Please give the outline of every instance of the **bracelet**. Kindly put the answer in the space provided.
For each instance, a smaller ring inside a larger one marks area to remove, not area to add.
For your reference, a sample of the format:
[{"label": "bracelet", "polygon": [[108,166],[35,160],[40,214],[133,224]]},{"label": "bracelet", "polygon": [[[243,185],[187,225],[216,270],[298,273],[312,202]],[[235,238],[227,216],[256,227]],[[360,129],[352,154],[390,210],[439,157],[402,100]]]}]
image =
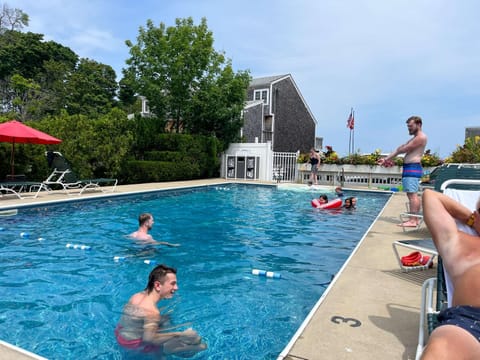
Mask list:
[{"label": "bracelet", "polygon": [[471,226],[469,227],[473,227],[475,219],[474,213],[472,213],[468,219],[466,223],[466,225]]}]

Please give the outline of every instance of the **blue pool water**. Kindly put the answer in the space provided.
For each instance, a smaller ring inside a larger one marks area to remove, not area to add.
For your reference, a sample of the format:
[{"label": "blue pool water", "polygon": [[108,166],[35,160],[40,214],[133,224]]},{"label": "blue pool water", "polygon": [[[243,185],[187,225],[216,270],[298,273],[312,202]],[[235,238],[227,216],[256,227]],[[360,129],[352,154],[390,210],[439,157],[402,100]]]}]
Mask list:
[{"label": "blue pool water", "polygon": [[[159,193],[20,209],[18,215],[0,218],[0,338],[50,359],[123,359],[124,355],[114,339],[113,331],[124,304],[132,294],[144,288],[152,265],[146,265],[142,260],[151,259],[178,268],[179,290],[172,300],[160,302],[160,306],[171,312],[175,324],[191,323],[208,344],[208,349],[196,355],[194,359],[275,359],[288,342],[325,289],[332,277],[341,267],[388,199],[388,195],[373,193],[352,193],[360,198],[356,211],[329,211],[313,209],[309,201],[319,193],[281,190],[264,186],[230,185]],[[152,212],[155,218],[152,234],[156,239],[181,244],[179,248],[142,249],[123,236],[137,229],[137,217],[140,212]],[[282,275],[282,279],[271,279],[250,274],[253,268],[275,271]],[[66,243],[89,245],[91,250],[67,248]],[[121,262],[113,262],[113,256],[132,256]],[[29,233],[29,238],[20,237],[21,232]]]}]

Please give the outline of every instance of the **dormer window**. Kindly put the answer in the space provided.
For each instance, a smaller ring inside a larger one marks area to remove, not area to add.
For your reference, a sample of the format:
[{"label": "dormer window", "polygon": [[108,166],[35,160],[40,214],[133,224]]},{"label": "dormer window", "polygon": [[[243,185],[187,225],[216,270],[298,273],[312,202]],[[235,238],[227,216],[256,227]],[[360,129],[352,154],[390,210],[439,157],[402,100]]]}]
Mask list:
[{"label": "dormer window", "polygon": [[263,100],[264,104],[268,105],[268,93],[269,93],[268,89],[260,89],[254,91],[254,100]]}]

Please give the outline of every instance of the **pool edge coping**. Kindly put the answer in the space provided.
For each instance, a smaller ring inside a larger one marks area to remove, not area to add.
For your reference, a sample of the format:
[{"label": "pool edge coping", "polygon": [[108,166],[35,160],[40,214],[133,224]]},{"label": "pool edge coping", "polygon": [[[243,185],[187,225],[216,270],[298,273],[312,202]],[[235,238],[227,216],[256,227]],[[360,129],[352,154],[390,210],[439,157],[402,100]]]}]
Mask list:
[{"label": "pool edge coping", "polygon": [[335,275],[327,288],[323,293],[304,320],[280,354],[278,355],[277,360],[283,360],[289,355],[295,344],[301,336],[306,328],[309,324],[320,306],[321,306],[333,287],[344,271],[363,243],[365,239],[377,221],[382,215],[386,208],[392,200],[393,198],[392,194],[372,223],[369,227],[365,232],[362,237],[340,269]]}]

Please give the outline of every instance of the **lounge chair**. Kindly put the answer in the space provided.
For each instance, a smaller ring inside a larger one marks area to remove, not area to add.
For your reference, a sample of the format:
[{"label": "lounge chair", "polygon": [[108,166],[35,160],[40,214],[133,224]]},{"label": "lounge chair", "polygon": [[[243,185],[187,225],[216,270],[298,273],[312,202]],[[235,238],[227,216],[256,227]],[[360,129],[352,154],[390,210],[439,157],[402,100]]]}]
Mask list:
[{"label": "lounge chair", "polygon": [[420,314],[419,327],[418,343],[416,351],[415,359],[419,360],[422,354],[429,336],[433,330],[437,325],[437,316],[441,309],[436,306],[437,301],[436,300],[437,296],[436,295],[438,279],[434,277],[426,280],[422,285]]},{"label": "lounge chair", "polygon": [[[458,179],[469,180],[475,180],[480,178],[480,164],[457,164],[453,163],[451,164],[445,164],[436,168],[430,175],[431,183],[436,191],[442,191],[442,187],[444,182],[452,179],[460,180]],[[456,187],[461,189],[463,187],[461,185]]]},{"label": "lounge chair", "polygon": [[19,181],[6,181],[4,182],[0,182],[0,197],[10,195],[14,195],[20,199],[31,198],[37,198],[41,190],[48,190],[47,186],[41,182]]},{"label": "lounge chair", "polygon": [[[437,324],[437,316],[440,311],[452,305],[453,288],[448,274],[443,267],[441,259],[439,256],[437,271],[437,278],[431,278],[426,280],[422,287],[418,342],[416,354],[416,359],[420,359],[428,339],[429,334],[433,331]],[[480,180],[466,179],[451,179],[442,181],[440,188],[442,192],[465,205],[473,211],[480,196],[480,191],[474,189],[480,187]],[[464,224],[457,221],[457,227],[462,231],[474,234],[474,230]],[[449,186],[462,187],[462,189],[454,188],[449,188]]]},{"label": "lounge chair", "polygon": [[70,165],[60,152],[47,151],[46,154],[49,167],[52,168],[52,172],[44,182],[43,180],[43,184],[50,187],[58,187],[64,190],[68,195],[75,194],[81,195],[86,191],[91,191],[114,192],[118,181],[117,179],[111,178],[79,179],[71,169]]}]

